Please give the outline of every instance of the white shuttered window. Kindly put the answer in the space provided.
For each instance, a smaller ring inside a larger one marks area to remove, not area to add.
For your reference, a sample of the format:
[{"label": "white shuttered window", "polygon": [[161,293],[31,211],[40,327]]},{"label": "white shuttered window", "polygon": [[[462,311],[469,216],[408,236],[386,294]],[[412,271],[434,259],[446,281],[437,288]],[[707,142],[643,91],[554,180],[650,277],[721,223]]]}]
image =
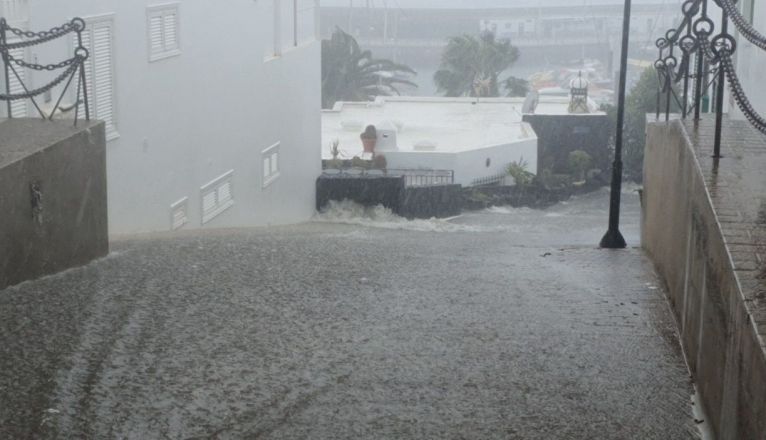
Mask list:
[{"label": "white shuttered window", "polygon": [[[32,88],[29,83],[26,70],[23,67],[13,64],[16,73],[9,69],[9,90],[10,94],[18,94],[26,92],[21,82],[26,85],[28,89]],[[22,118],[27,116],[27,108],[28,100],[17,100],[11,101],[11,106],[12,116],[15,118]],[[23,60],[25,59],[26,52],[24,48],[9,50],[9,55],[16,59]],[[18,40],[9,39],[10,43],[18,42]]]},{"label": "white shuttered window", "polygon": [[89,50],[89,56],[85,64],[86,80],[91,117],[106,122],[106,137],[108,141],[119,137],[117,130],[115,106],[115,93],[114,44],[114,24],[111,15],[87,20],[86,30],[82,33],[83,45]]},{"label": "white shuttered window", "polygon": [[151,62],[181,54],[180,45],[180,24],[179,3],[173,3],[154,6],[147,8],[147,22],[149,49],[149,61]]}]

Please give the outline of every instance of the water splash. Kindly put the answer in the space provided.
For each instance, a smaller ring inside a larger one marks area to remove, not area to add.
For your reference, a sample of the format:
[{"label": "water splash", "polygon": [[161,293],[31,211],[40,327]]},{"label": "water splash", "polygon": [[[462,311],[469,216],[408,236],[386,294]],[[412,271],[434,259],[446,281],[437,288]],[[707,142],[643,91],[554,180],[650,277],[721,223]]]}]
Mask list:
[{"label": "water splash", "polygon": [[487,232],[489,229],[476,226],[453,223],[449,220],[433,218],[426,220],[417,219],[409,220],[393,213],[390,209],[380,205],[367,207],[348,200],[332,201],[318,214],[313,218],[314,222],[349,224],[384,229],[392,229],[431,232]]}]

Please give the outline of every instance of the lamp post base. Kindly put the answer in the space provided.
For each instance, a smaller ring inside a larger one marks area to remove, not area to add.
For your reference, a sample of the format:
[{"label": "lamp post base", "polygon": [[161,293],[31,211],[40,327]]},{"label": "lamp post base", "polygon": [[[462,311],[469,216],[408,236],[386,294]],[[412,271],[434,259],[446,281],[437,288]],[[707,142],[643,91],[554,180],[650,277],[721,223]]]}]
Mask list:
[{"label": "lamp post base", "polygon": [[622,235],[618,229],[609,229],[602,239],[600,243],[600,248],[615,249],[624,249],[627,245],[625,240]]}]

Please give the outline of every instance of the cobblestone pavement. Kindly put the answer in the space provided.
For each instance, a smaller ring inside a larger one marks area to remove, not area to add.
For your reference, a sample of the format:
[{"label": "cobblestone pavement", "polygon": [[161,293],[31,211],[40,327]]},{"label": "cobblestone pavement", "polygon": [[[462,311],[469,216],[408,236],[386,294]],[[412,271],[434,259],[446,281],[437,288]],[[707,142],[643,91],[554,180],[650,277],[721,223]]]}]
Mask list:
[{"label": "cobblestone pavement", "polygon": [[[599,192],[544,211],[498,208],[447,221],[404,222],[390,217],[363,218],[340,213],[323,217],[325,221],[289,227],[161,236],[117,242],[112,255],[89,266],[0,291],[0,438],[261,439],[685,439],[697,437],[690,401],[692,390],[674,330],[674,323],[651,266],[640,250],[606,251],[594,247],[606,228],[606,192]],[[627,195],[624,234],[636,246],[638,217],[637,196]]]}]

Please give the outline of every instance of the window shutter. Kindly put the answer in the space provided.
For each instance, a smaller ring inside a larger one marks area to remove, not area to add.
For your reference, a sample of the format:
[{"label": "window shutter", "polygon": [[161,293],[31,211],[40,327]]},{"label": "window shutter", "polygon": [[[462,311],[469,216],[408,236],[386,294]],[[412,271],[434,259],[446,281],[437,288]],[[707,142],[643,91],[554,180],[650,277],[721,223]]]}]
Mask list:
[{"label": "window shutter", "polygon": [[180,17],[178,4],[169,4],[171,5],[152,6],[147,8],[149,48],[149,61],[151,62],[178,55],[180,54],[180,44],[179,23]]},{"label": "window shutter", "polygon": [[[105,122],[106,139],[111,140],[119,136],[116,129],[115,116],[115,92],[113,62],[113,26],[111,20],[100,20],[87,23],[86,29],[82,34],[82,45],[89,50],[89,56],[84,65],[86,83],[88,95],[88,101],[91,117]],[[75,38],[74,45],[78,43]]]},{"label": "window shutter", "polygon": [[[27,78],[26,71],[23,67],[13,64],[13,67],[18,75],[18,77],[13,72],[13,70],[9,69],[9,90],[11,94],[25,93],[22,81],[30,88],[26,82]],[[11,101],[12,116],[15,118],[27,117],[27,99]],[[23,60],[25,55],[24,47],[8,51],[13,58]]]},{"label": "window shutter", "polygon": [[114,121],[114,88],[112,42],[112,27],[111,23],[103,22],[98,24],[93,27],[93,50],[90,51],[93,58],[93,92],[92,94],[95,98],[94,109],[96,118],[105,121],[106,125],[107,140],[117,134]]},{"label": "window shutter", "polygon": [[164,16],[164,51],[174,51],[179,49],[177,34],[178,15],[175,11],[169,10]]},{"label": "window shutter", "polygon": [[151,55],[154,56],[164,51],[163,36],[163,19],[161,15],[153,15],[149,17],[149,27],[150,47]]}]

